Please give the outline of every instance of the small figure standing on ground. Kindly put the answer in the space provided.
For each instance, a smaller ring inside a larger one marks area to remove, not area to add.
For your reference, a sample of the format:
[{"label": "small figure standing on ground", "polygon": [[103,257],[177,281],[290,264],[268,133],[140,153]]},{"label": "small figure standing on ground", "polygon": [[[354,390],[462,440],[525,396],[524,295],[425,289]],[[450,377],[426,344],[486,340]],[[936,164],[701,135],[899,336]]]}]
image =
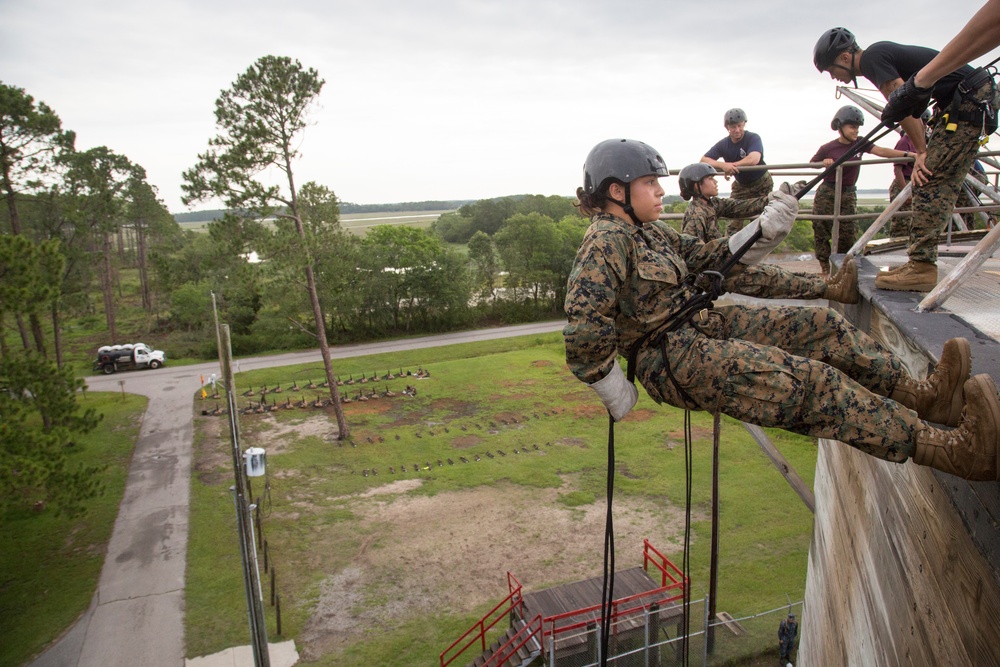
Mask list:
[{"label": "small figure standing on ground", "polygon": [[789,613],[786,619],[782,620],[779,625],[778,634],[780,655],[779,660],[782,665],[787,665],[792,663],[792,655],[795,649],[798,630],[798,624],[793,613]]}]

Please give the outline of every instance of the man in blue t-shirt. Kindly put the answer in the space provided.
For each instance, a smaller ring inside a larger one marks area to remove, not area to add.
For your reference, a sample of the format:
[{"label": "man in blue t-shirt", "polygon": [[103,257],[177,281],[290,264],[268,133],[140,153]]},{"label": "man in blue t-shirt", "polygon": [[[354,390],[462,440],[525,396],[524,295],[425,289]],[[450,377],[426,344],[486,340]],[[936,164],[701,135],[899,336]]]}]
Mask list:
[{"label": "man in blue t-shirt", "polygon": [[[963,182],[979,150],[980,141],[996,130],[997,109],[1000,105],[995,82],[988,72],[965,65],[936,81],[931,94],[937,108],[931,122],[931,138],[926,142],[919,118],[906,117],[900,123],[916,148],[912,177],[912,215],[909,232],[908,262],[901,267],[879,272],[874,285],[881,289],[926,292],[937,285],[938,235],[946,229]],[[856,82],[859,74],[871,81],[887,98],[938,54],[932,49],[886,42],[877,42],[862,50],[849,30],[839,27],[823,32],[814,49],[814,66],[842,83]]]},{"label": "man in blue t-shirt", "polygon": [[[758,134],[744,130],[748,118],[742,109],[734,108],[727,111],[724,116],[724,125],[729,135],[718,142],[706,152],[700,161],[711,165],[723,173],[726,179],[735,178],[730,197],[736,200],[750,199],[769,194],[773,189],[773,181],[767,169],[742,171],[741,167],[764,165],[762,140]],[[725,233],[730,234],[742,228],[746,220],[731,220]]]}]

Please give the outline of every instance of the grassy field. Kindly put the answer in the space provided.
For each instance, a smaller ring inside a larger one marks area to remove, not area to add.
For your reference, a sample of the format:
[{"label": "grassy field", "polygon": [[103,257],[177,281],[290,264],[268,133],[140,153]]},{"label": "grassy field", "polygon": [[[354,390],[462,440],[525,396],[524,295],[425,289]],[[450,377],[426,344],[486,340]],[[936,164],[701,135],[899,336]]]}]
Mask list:
[{"label": "grassy field", "polygon": [[[243,445],[264,447],[268,453],[268,489],[253,483],[265,515],[261,524],[282,601],[282,635],[276,633],[274,608],[266,607],[270,640],[293,638],[306,663],[320,665],[427,665],[507,593],[505,572],[512,571],[530,591],[600,574],[605,494],[607,415],[594,396],[566,370],[559,334],[341,360],[335,369],[345,379],[427,369],[431,378],[386,380],[340,388],[345,395],[389,390],[398,395],[344,406],[354,437],[347,443],[336,442],[332,411],[294,409],[240,416]],[[719,609],[737,616],[802,598],[812,517],[739,423],[724,418],[721,472],[721,534]],[[189,658],[248,642],[231,495],[232,471],[221,417],[197,418],[188,564],[186,638]],[[640,565],[643,537],[680,564],[684,489],[683,412],[656,405],[643,395],[633,413],[616,427],[616,537],[619,569]],[[708,586],[711,416],[694,414],[692,585],[694,598],[703,597]],[[253,387],[258,401],[260,386],[286,388],[270,401],[293,403],[318,391],[288,392],[320,377],[318,369],[287,367],[237,376],[239,388]],[[813,440],[773,430],[770,436],[809,486],[812,482],[817,452]],[[418,387],[417,397],[399,396],[407,384]],[[769,637],[747,653],[764,651],[775,642]]]},{"label": "grassy field", "polygon": [[0,542],[0,613],[3,640],[0,644],[0,666],[9,667],[23,664],[71,625],[89,605],[94,593],[124,489],[133,448],[137,439],[146,402],[144,397],[111,393],[89,393],[79,398],[83,408],[95,408],[104,417],[95,431],[77,441],[69,465],[106,465],[104,494],[86,502],[87,514],[76,519],[54,516],[51,511],[37,512],[30,510],[11,511],[0,517],[4,540]]},{"label": "grassy field", "polygon": [[[354,379],[404,372],[403,378],[341,387],[346,396],[389,390],[398,395],[345,405],[354,439],[343,443],[335,439],[335,421],[330,409],[286,410],[240,416],[244,446],[261,446],[268,450],[268,488],[253,480],[263,512],[262,529],[282,600],[282,635],[276,633],[274,608],[266,607],[270,640],[294,638],[305,662],[320,665],[426,665],[506,594],[505,572],[512,571],[529,591],[597,575],[601,569],[606,465],[606,415],[592,393],[566,371],[560,335],[551,334],[336,361],[337,373]],[[86,518],[69,520],[23,510],[2,518],[8,539],[0,550],[4,575],[0,605],[7,641],[0,643],[0,666],[21,665],[71,625],[92,599],[122,492],[145,403],[136,396],[87,394],[80,399],[106,415],[98,431],[79,443],[80,463],[107,463],[106,494],[90,503]],[[738,423],[724,419],[722,462],[722,531],[720,608],[737,616],[802,598],[812,517]],[[190,658],[249,643],[230,488],[233,476],[223,417],[197,416],[186,597],[186,650]],[[679,564],[684,490],[682,412],[655,405],[644,396],[630,417],[617,426],[616,533],[619,568],[640,565],[642,538],[648,538]],[[694,598],[702,597],[707,587],[711,437],[711,417],[695,414],[692,569]],[[260,386],[285,388],[265,401],[285,404],[322,394],[304,387],[322,376],[317,366],[272,369],[238,376],[240,391],[253,386],[256,396],[239,399],[242,405],[260,401]],[[777,431],[770,434],[799,473],[811,484],[816,452],[813,441]],[[419,369],[431,371],[427,380],[404,375]],[[418,387],[417,397],[399,395],[407,385]],[[196,413],[215,404],[195,399]],[[269,599],[269,574],[263,574],[264,596]],[[771,647],[769,636],[750,654]]]}]

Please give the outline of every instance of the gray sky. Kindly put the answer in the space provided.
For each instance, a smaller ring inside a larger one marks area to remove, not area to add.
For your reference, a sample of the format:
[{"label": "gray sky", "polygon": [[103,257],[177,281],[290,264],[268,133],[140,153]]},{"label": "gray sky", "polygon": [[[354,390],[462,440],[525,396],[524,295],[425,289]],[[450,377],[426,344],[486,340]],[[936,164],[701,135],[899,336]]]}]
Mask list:
[{"label": "gray sky", "polygon": [[[842,24],[851,29],[863,47],[881,39],[941,48],[982,4],[982,0],[870,0],[862,3],[759,0],[728,2],[517,0],[271,0],[160,0],[156,3],[65,0],[0,1],[0,79],[49,104],[76,135],[79,150],[104,145],[143,166],[171,212],[188,210],[180,203],[182,172],[192,166],[215,132],[213,105],[219,94],[262,55],[289,56],[316,70],[326,82],[302,142],[296,182],[316,181],[332,189],[342,200],[361,204],[439,199],[474,199],[522,193],[572,195],[581,180],[581,165],[591,146],[604,139],[621,136],[645,141],[659,149],[672,169],[695,161],[724,134],[723,111],[736,105],[748,112],[748,129],[762,135],[769,164],[807,162],[819,145],[835,138],[828,122],[846,99],[835,99],[835,83],[812,67],[812,48],[823,30]],[[887,188],[892,172],[888,165],[863,168],[859,187]],[[668,194],[678,192],[675,177],[664,181]],[[205,202],[191,208],[213,208],[219,202]]]}]

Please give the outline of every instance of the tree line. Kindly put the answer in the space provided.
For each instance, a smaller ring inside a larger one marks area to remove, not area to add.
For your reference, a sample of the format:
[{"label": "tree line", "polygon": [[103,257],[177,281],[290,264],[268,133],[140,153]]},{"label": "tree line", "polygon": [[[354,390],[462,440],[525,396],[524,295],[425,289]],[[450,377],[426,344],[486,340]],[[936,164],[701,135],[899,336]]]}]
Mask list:
[{"label": "tree line", "polygon": [[[0,213],[0,471],[8,489],[0,507],[49,500],[61,511],[74,512],[85,498],[97,492],[94,471],[69,470],[65,448],[97,423],[97,416],[78,407],[74,397],[83,384],[66,365],[66,327],[98,332],[87,344],[112,344],[159,336],[189,341],[190,347],[170,355],[214,357],[216,340],[210,329],[213,295],[221,321],[231,325],[235,353],[320,346],[341,437],[351,432],[341,410],[328,343],[455,329],[487,323],[515,322],[560,315],[567,274],[587,223],[565,198],[524,196],[464,203],[457,212],[443,216],[430,231],[404,226],[377,226],[360,238],[340,228],[341,203],[329,186],[294,178],[302,133],[324,84],[317,72],[288,57],[264,56],[248,68],[215,100],[216,133],[183,176],[184,203],[221,200],[227,208],[201,232],[183,231],[165,207],[141,165],[105,146],[77,151],[75,132],[64,128],[56,112],[20,88],[0,82],[0,178],[5,204]],[[255,176],[272,168],[285,179],[264,185]],[[123,307],[127,322],[118,322]]]}]

